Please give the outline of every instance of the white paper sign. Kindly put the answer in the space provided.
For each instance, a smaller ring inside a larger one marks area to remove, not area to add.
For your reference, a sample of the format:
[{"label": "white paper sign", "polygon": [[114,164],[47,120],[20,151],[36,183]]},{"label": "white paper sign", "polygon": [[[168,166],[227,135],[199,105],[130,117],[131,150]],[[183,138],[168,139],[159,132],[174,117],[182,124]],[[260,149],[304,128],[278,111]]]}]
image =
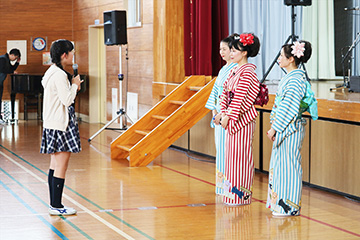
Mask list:
[{"label": "white paper sign", "polygon": [[19,64],[22,65],[26,65],[27,63],[27,41],[25,40],[7,40],[7,53],[9,53],[11,49],[16,48],[20,50],[21,56],[21,60]]},{"label": "white paper sign", "polygon": [[129,118],[135,123],[138,119],[138,95],[137,93],[129,92],[127,94],[127,113]]}]

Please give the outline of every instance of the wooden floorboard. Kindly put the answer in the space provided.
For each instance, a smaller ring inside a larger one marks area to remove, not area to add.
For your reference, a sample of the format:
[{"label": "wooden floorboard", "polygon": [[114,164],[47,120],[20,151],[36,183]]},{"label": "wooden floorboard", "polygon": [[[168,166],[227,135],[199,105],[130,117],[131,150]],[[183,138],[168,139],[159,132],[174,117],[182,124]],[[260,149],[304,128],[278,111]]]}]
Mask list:
[{"label": "wooden floorboard", "polygon": [[0,127],[0,239],[148,239],[360,239],[360,204],[338,195],[307,187],[303,187],[301,217],[273,218],[269,210],[264,207],[267,196],[267,175],[256,172],[254,181],[253,202],[250,206],[230,207],[223,204],[221,198],[214,194],[215,164],[191,158],[180,150],[168,149],[147,167],[131,168],[127,160],[110,160],[110,143],[120,132],[105,130],[88,143],[87,139],[100,129],[102,125],[81,123],[80,128],[82,152],[78,154],[72,154],[66,178],[63,203],[78,210],[78,215],[66,217],[49,216],[47,212],[48,200],[47,174],[49,165],[49,156],[39,153],[41,137],[41,122],[30,120],[26,122],[21,121],[16,125],[7,125]]}]

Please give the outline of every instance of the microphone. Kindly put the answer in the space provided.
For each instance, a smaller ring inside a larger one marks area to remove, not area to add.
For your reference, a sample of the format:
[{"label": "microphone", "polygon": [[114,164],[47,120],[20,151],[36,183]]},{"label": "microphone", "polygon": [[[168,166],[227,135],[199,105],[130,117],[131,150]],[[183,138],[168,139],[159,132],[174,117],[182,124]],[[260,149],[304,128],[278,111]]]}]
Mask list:
[{"label": "microphone", "polygon": [[344,8],[345,11],[360,10],[359,6],[351,8]]},{"label": "microphone", "polygon": [[75,76],[79,75],[78,74],[78,64],[73,64],[72,67],[73,67],[74,75]]}]

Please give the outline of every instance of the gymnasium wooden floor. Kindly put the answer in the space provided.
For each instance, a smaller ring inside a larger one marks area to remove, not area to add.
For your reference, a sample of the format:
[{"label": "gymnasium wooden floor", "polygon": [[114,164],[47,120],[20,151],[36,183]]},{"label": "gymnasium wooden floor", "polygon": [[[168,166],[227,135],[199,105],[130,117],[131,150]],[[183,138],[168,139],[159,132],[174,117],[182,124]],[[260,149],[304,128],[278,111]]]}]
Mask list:
[{"label": "gymnasium wooden floor", "polygon": [[267,174],[255,173],[253,202],[250,206],[230,207],[223,205],[221,199],[214,194],[214,163],[189,158],[185,153],[169,148],[149,166],[140,168],[129,168],[127,160],[119,161],[110,159],[110,142],[120,133],[105,130],[88,144],[87,139],[100,129],[101,125],[80,123],[80,130],[83,152],[71,156],[62,203],[78,210],[78,215],[66,217],[49,216],[47,212],[48,206],[48,196],[47,175],[49,163],[49,156],[39,154],[41,133],[40,122],[32,120],[26,122],[20,121],[18,125],[6,125],[0,128],[0,240],[31,239],[188,239],[345,239],[360,239],[360,204],[356,202],[334,194],[307,187],[303,188],[301,216],[286,218],[273,218],[269,210],[265,208],[267,192]]}]

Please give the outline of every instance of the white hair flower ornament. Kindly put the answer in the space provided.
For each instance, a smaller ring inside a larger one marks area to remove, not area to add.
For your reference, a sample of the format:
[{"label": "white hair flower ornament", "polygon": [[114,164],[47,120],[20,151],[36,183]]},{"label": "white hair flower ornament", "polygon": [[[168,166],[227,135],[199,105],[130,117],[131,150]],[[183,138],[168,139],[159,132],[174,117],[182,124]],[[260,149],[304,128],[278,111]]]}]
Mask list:
[{"label": "white hair flower ornament", "polygon": [[295,41],[291,47],[293,50],[292,49],[291,54],[297,57],[297,58],[301,58],[299,57],[304,56],[305,47],[305,43],[303,42],[301,43],[297,41],[296,43]]}]

